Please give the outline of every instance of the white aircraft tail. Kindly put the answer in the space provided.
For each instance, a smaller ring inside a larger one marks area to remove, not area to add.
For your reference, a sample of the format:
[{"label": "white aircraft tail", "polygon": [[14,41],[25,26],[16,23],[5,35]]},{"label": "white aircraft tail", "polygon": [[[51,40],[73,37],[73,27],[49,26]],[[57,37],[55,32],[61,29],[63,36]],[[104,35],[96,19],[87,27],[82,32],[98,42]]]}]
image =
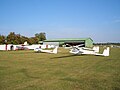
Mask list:
[{"label": "white aircraft tail", "polygon": [[98,54],[98,53],[94,55],[101,56],[109,56],[109,54],[110,48],[108,46],[105,50],[104,48],[103,54]]},{"label": "white aircraft tail", "polygon": [[25,41],[23,45],[28,45],[27,41]]},{"label": "white aircraft tail", "polygon": [[56,46],[53,51],[54,54],[57,54],[58,48],[58,46]]},{"label": "white aircraft tail", "polygon": [[99,46],[95,46],[94,45],[93,50],[98,53],[99,51]]},{"label": "white aircraft tail", "polygon": [[109,56],[109,52],[110,50],[108,46],[105,50],[104,48],[103,55],[105,56]]}]

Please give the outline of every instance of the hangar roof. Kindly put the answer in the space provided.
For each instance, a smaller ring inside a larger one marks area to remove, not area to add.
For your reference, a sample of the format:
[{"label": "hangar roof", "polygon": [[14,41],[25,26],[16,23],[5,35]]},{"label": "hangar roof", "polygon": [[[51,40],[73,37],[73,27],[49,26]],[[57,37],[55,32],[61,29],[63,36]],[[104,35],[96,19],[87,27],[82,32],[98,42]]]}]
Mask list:
[{"label": "hangar roof", "polygon": [[63,38],[61,39],[54,39],[44,40],[44,42],[58,42],[56,41],[61,42],[59,41],[63,42],[62,41],[64,42],[65,41],[84,41],[90,39],[92,41],[94,41],[90,38]]}]

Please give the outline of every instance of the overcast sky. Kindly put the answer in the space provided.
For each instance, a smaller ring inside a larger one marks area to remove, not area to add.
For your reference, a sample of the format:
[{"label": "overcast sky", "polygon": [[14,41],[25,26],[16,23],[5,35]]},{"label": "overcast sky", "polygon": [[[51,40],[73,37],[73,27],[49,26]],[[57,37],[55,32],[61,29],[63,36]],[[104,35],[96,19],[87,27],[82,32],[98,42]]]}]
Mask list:
[{"label": "overcast sky", "polygon": [[14,33],[19,34],[30,37],[33,37],[35,33],[45,32],[47,37],[47,39],[64,38],[82,38],[91,37],[94,41],[95,42],[120,42],[120,0],[0,0],[0,34],[4,35],[8,35],[10,31],[11,32],[16,32]]}]

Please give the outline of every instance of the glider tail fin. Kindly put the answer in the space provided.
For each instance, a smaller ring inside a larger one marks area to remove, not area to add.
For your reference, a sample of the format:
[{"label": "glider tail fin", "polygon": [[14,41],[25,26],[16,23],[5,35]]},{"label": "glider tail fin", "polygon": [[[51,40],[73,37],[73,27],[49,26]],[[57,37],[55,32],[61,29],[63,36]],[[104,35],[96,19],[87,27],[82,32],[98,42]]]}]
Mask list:
[{"label": "glider tail fin", "polygon": [[104,48],[103,55],[105,56],[109,56],[109,54],[110,48],[108,46],[105,50]]},{"label": "glider tail fin", "polygon": [[54,54],[58,54],[57,53],[58,49],[57,51],[58,47],[59,46],[56,46],[53,51]]}]

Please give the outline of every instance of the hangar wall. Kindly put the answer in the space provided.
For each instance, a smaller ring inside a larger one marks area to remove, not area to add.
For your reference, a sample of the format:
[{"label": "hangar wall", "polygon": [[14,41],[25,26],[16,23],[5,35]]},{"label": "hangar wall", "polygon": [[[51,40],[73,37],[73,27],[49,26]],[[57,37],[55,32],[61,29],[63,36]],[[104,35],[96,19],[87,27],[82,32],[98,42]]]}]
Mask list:
[{"label": "hangar wall", "polygon": [[59,46],[59,42],[43,42],[43,45],[52,45]]},{"label": "hangar wall", "polygon": [[86,39],[85,44],[86,47],[93,47],[93,41],[90,37],[90,39]]}]

